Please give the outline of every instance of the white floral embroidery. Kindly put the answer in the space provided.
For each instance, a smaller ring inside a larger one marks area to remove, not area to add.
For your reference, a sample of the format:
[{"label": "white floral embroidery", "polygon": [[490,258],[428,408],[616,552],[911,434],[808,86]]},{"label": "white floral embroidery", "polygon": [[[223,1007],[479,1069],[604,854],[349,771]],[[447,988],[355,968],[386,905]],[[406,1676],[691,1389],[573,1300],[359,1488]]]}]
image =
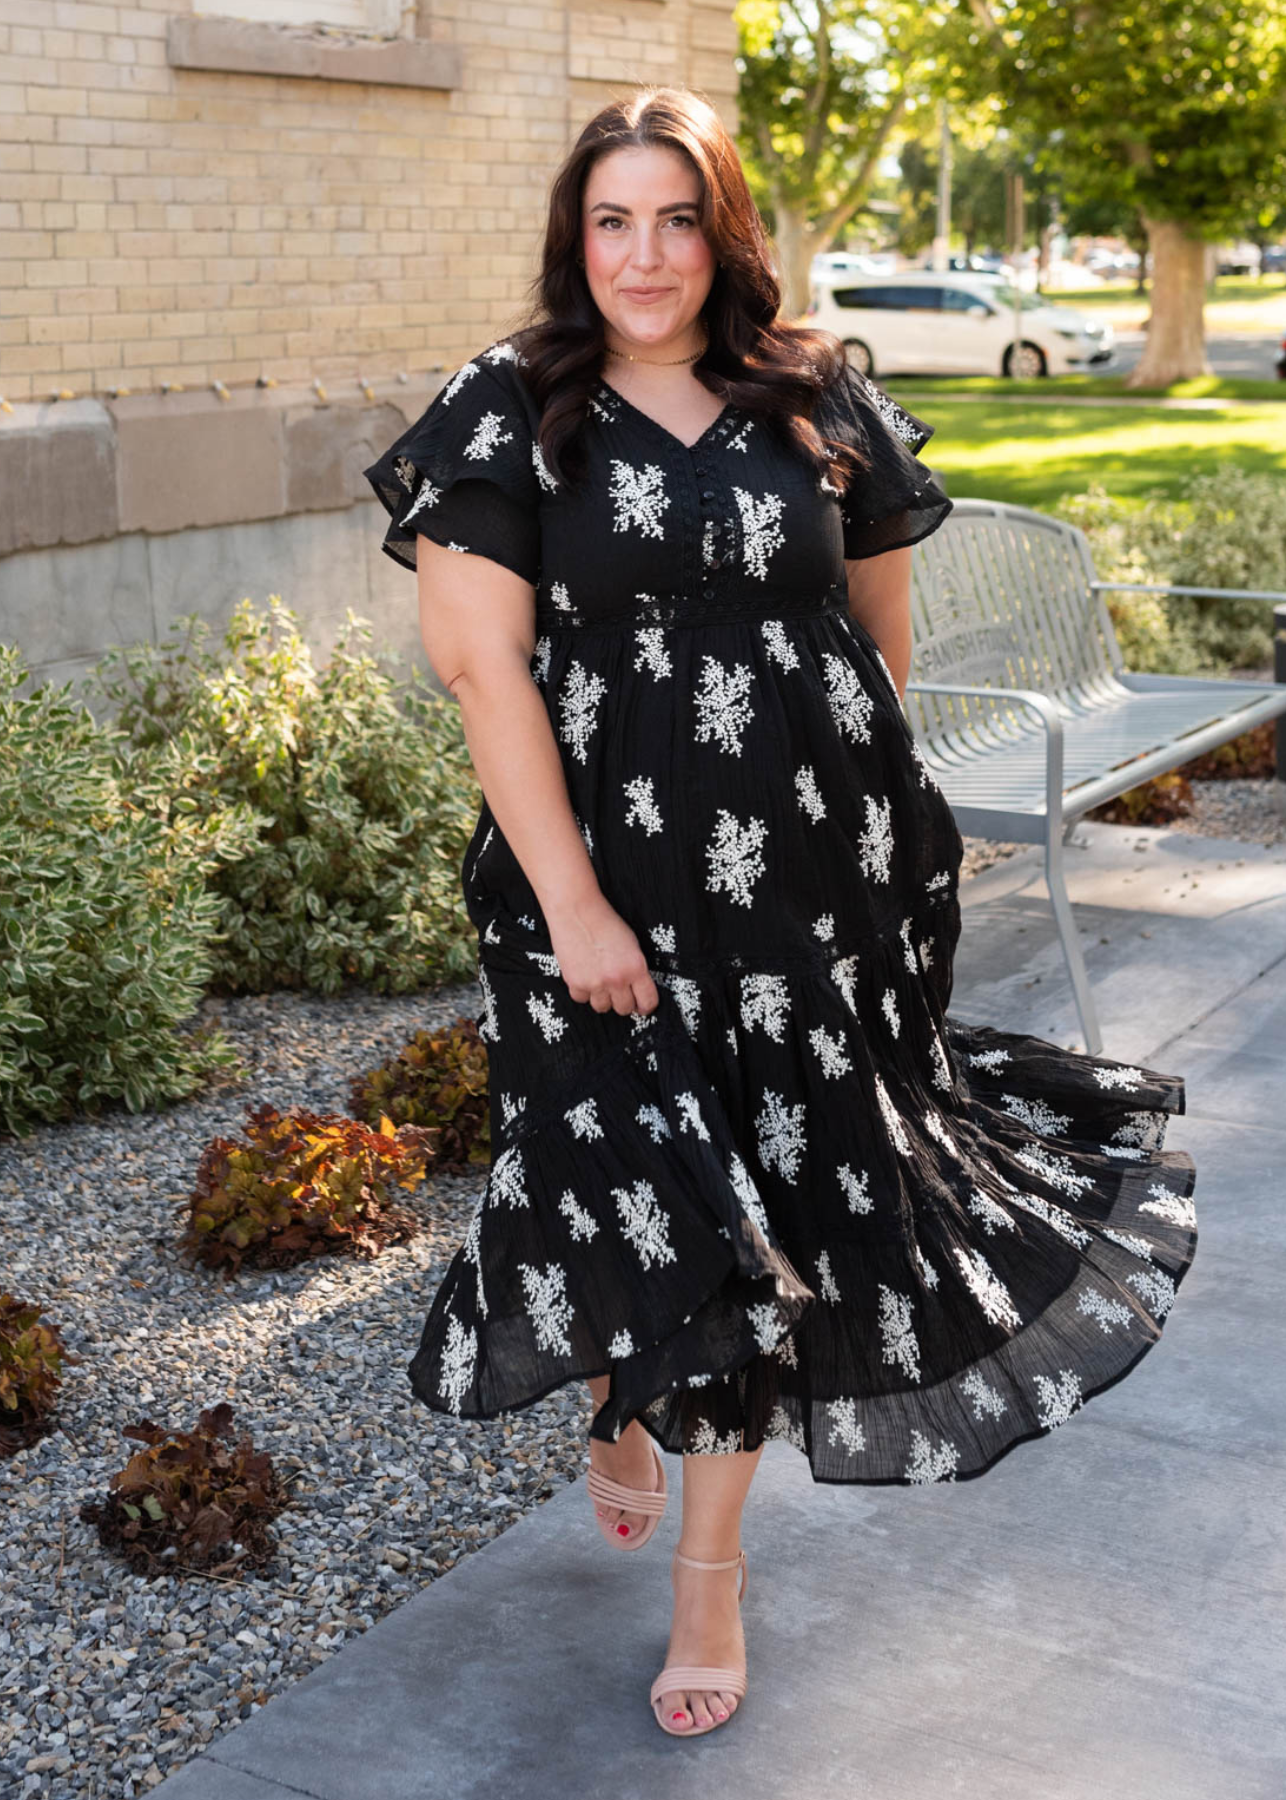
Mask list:
[{"label": "white floral embroidery", "polygon": [[480,364],[471,360],[465,362],[449,379],[440,392],[440,397],[444,406],[448,405],[468,379],[480,371]]},{"label": "white floral embroidery", "polygon": [[896,1362],[906,1375],[916,1381],[920,1381],[919,1348],[911,1323],[912,1304],[910,1297],[897,1293],[882,1282],[879,1286],[880,1305],[879,1323],[883,1344],[883,1360]]},{"label": "white floral embroidery", "polygon": [[673,1137],[668,1122],[660,1108],[653,1103],[648,1103],[640,1107],[636,1115],[636,1121],[648,1131],[654,1143]]},{"label": "white floral embroidery", "polygon": [[858,378],[867,397],[874,406],[885,424],[895,435],[914,448],[919,448],[924,437],[923,430],[917,425],[912,416],[866,376],[859,374]]},{"label": "white floral embroidery", "polygon": [[544,995],[529,994],[527,998],[527,1009],[534,1022],[538,1025],[546,1042],[553,1042],[562,1037],[567,1028],[567,1021],[558,1016],[552,997]]},{"label": "white floral embroidery", "polygon": [[822,1250],[817,1257],[817,1265],[821,1296],[828,1301],[837,1302],[841,1299],[840,1291],[833,1275],[827,1250]]},{"label": "white floral embroidery", "polygon": [[988,1322],[1007,1325],[1015,1330],[1021,1323],[1021,1318],[1005,1285],[997,1276],[980,1249],[968,1253],[957,1247],[953,1253],[968,1286],[981,1307]]},{"label": "white floral embroidery", "polygon": [[566,1329],[574,1315],[572,1307],[565,1294],[566,1271],[560,1264],[550,1262],[542,1271],[527,1263],[520,1264],[519,1269],[523,1282],[525,1302],[536,1335],[538,1347],[543,1350],[556,1350],[567,1356],[572,1353],[572,1345]]},{"label": "white floral embroidery", "polygon": [[711,519],[707,518],[704,523],[702,546],[702,556],[703,566],[710,567],[714,554],[714,542],[715,522]]},{"label": "white floral embroidery", "polygon": [[459,1318],[451,1314],[448,1319],[447,1337],[442,1354],[438,1392],[446,1399],[450,1410],[459,1414],[466,1392],[472,1381],[476,1360],[478,1343],[476,1331],[471,1328],[466,1332]]},{"label": "white floral embroidery", "polygon": [[1063,1424],[1082,1403],[1080,1378],[1074,1370],[1062,1369],[1057,1382],[1043,1373],[1034,1374],[1033,1380],[1040,1406],[1039,1423],[1044,1429],[1053,1429]]},{"label": "white floral embroidery", "polygon": [[722,1437],[717,1437],[710,1421],[702,1417],[692,1436],[690,1454],[731,1454],[740,1451],[740,1431],[731,1431]]},{"label": "white floral embroidery", "polygon": [[832,1446],[839,1440],[848,1455],[853,1456],[866,1447],[864,1429],[857,1419],[855,1401],[851,1398],[843,1398],[829,1403],[827,1411],[832,1425],[828,1441]]},{"label": "white floral embroidery", "polygon": [[787,979],[780,974],[753,973],[742,976],[740,984],[740,1019],[747,1032],[759,1025],[774,1042],[782,1044],[784,1030],[791,1003]]},{"label": "white floral embroidery", "polygon": [[890,987],[885,990],[882,1002],[882,1009],[885,1017],[895,1038],[900,1034],[900,1019],[894,990]]},{"label": "white floral embroidery", "polygon": [[981,1219],[986,1233],[991,1236],[997,1228],[1017,1230],[1016,1222],[1007,1210],[981,1191],[975,1190],[970,1195],[968,1204],[970,1212]]},{"label": "white floral embroidery", "polygon": [[874,704],[862,685],[857,671],[852,664],[827,651],[823,657],[828,703],[838,729],[857,743],[868,744],[872,741],[870,721],[874,711]]},{"label": "white floral embroidery", "polygon": [[547,466],[540,444],[534,440],[531,447],[533,466],[539,482],[544,491],[552,492],[556,491],[558,483]]},{"label": "white floral embroidery", "polygon": [[1129,1307],[1123,1302],[1114,1300],[1097,1288],[1085,1288],[1078,1295],[1076,1311],[1096,1320],[1105,1334],[1111,1334],[1116,1324],[1122,1324],[1128,1328],[1132,1321],[1133,1315]]},{"label": "white floral embroidery", "polygon": [[948,1091],[952,1090],[953,1082],[946,1052],[936,1028],[932,1032],[930,1047],[931,1057],[933,1063],[932,1078],[935,1084]]},{"label": "white floral embroidery", "polygon": [[475,1271],[475,1285],[477,1310],[485,1318],[489,1310],[484,1291],[481,1256],[481,1238],[482,1216],[485,1203],[485,1193],[474,1209],[462,1248],[463,1259],[473,1264]]},{"label": "white floral embroidery", "polygon": [[741,487],[734,486],[732,491],[741,515],[743,538],[743,553],[747,572],[762,580],[767,579],[767,560],[774,550],[784,546],[785,538],[778,522],[784,509],[784,502],[780,495],[767,493],[757,498]]},{"label": "white floral embroidery", "polygon": [[917,1428],[912,1430],[912,1453],[904,1471],[906,1479],[913,1484],[928,1484],[944,1481],[954,1481],[960,1453],[954,1443],[943,1438],[935,1449],[929,1438]]},{"label": "white floral embroidery", "polygon": [[1116,1243],[1138,1257],[1150,1262],[1153,1257],[1153,1250],[1147,1240],[1135,1234],[1123,1232],[1110,1228],[1103,1228],[1102,1236]]},{"label": "white floral embroidery", "polygon": [[559,1210],[568,1221],[571,1228],[571,1235],[574,1241],[590,1241],[598,1231],[598,1223],[588,1211],[579,1204],[570,1188],[564,1192],[559,1201]]},{"label": "white floral embroidery", "polygon": [[1036,1133],[1048,1136],[1065,1135],[1071,1123],[1071,1116],[1054,1112],[1045,1101],[1038,1099],[1027,1099],[1009,1094],[1004,1094],[999,1098],[1007,1112]]},{"label": "white floral embroidery", "polygon": [[565,1112],[563,1116],[569,1122],[576,1137],[582,1139],[602,1138],[604,1134],[597,1115],[597,1100],[593,1097],[588,1097]]},{"label": "white floral embroidery", "polygon": [[551,585],[550,596],[555,608],[562,610],[572,610],[572,604],[567,586],[561,581],[556,581]]},{"label": "white floral embroidery", "polygon": [[1143,1071],[1136,1067],[1130,1066],[1117,1068],[1095,1067],[1092,1072],[1101,1087],[1108,1090],[1119,1088],[1131,1090],[1139,1086],[1144,1080]]},{"label": "white floral embroidery", "polygon": [[869,1177],[866,1171],[856,1175],[848,1165],[839,1165],[837,1173],[842,1188],[848,1201],[850,1211],[854,1213],[868,1213],[872,1211],[874,1203],[869,1190]]},{"label": "white floral embroidery", "polygon": [[866,814],[865,829],[858,841],[862,872],[880,882],[888,882],[890,878],[890,863],[894,844],[891,823],[891,801],[886,797],[877,803],[869,793],[863,796]]},{"label": "white floral embroidery", "polygon": [[960,1382],[961,1391],[973,1402],[974,1418],[981,1420],[987,1415],[998,1419],[1007,1409],[1007,1404],[996,1389],[990,1386],[977,1370],[973,1368]]},{"label": "white floral embroidery", "polygon": [[541,972],[549,976],[556,976],[562,974],[555,953],[535,950],[528,950],[524,953],[530,961],[534,962]]},{"label": "white floral embroidery", "polygon": [[[936,873],[927,880],[925,886],[929,894],[949,889],[951,885],[951,875],[947,869]],[[1000,1051],[980,1053],[984,1055],[998,1056],[1002,1061],[1007,1059],[1008,1052]]]},{"label": "white floral embroidery", "polygon": [[1197,1225],[1195,1207],[1192,1200],[1175,1193],[1159,1183],[1153,1183],[1148,1190],[1153,1199],[1140,1203],[1139,1212],[1153,1214],[1176,1226],[1192,1229]]},{"label": "white floral embroidery", "polygon": [[970,1065],[992,1071],[1006,1064],[1010,1059],[1010,1053],[1007,1049],[997,1048],[990,1050],[970,1054],[967,1059]]},{"label": "white floral embroidery", "polygon": [[572,660],[569,672],[559,691],[559,702],[562,716],[559,733],[561,740],[572,745],[572,753],[583,763],[587,761],[587,741],[597,728],[596,707],[608,690],[607,682],[595,672],[588,671],[578,658]]},{"label": "white floral embroidery", "polygon": [[675,929],[672,925],[662,924],[651,928],[650,935],[656,950],[663,952],[672,953],[676,951]]},{"label": "white floral embroidery", "polygon": [[608,1356],[615,1359],[627,1357],[635,1354],[635,1349],[630,1332],[626,1329],[621,1329],[613,1337],[608,1344],[607,1351]]},{"label": "white floral embroidery", "polygon": [[668,1238],[669,1216],[662,1207],[651,1184],[642,1178],[634,1182],[632,1189],[619,1187],[612,1190],[622,1222],[623,1235],[636,1251],[645,1269],[650,1270],[654,1262],[666,1264],[676,1261],[676,1254]]},{"label": "white floral embroidery", "polygon": [[925,1257],[917,1242],[914,1247],[920,1271],[925,1287],[932,1291],[938,1288],[940,1279],[937,1270]]},{"label": "white floral embroidery", "polygon": [[874,1081],[877,1099],[886,1128],[892,1141],[899,1152],[908,1157],[912,1155],[912,1148],[899,1115],[890,1098],[880,1076],[876,1074]]},{"label": "white floral embroidery", "polygon": [[728,669],[709,653],[702,657],[702,680],[693,697],[697,716],[694,738],[699,744],[715,739],[721,749],[740,756],[742,749],[741,734],[755,714],[747,695],[754,674],[748,665],[739,663]]},{"label": "white floral embroidery", "polygon": [[795,771],[795,787],[800,807],[815,824],[826,816],[826,808],[819,789],[814,771],[810,766],[804,766]]},{"label": "white floral embroidery", "polygon": [[663,829],[663,819],[654,797],[652,777],[639,775],[622,784],[629,803],[624,819],[626,825],[641,823],[647,835],[658,833]]},{"label": "white floral embroidery", "polygon": [[531,1201],[525,1186],[525,1171],[520,1146],[514,1145],[502,1151],[493,1161],[488,1184],[491,1204],[497,1206],[503,1201],[511,1207],[528,1207]]},{"label": "white floral embroidery", "polygon": [[634,634],[639,650],[633,664],[634,669],[646,667],[656,680],[672,674],[672,666],[663,626],[639,627]]},{"label": "white floral embroidery", "polygon": [[1130,1273],[1126,1278],[1127,1285],[1134,1287],[1156,1316],[1163,1317],[1170,1309],[1176,1296],[1176,1285],[1173,1279],[1158,1269],[1145,1269]]},{"label": "white floral embroidery", "polygon": [[793,1106],[788,1105],[781,1094],[764,1089],[764,1107],[755,1120],[758,1136],[758,1153],[761,1164],[767,1169],[776,1168],[783,1178],[793,1183],[797,1179],[799,1164],[807,1145],[804,1124],[805,1102],[801,1101]]},{"label": "white floral embroidery", "polygon": [[771,1229],[761,1196],[744,1162],[736,1152],[732,1152],[729,1167],[729,1175],[740,1206],[763,1236],[771,1238]]},{"label": "white floral embroidery", "polygon": [[961,1153],[940,1115],[930,1108],[924,1115],[924,1124],[929,1133],[951,1154],[959,1158]]},{"label": "white floral embroidery", "polygon": [[541,634],[537,638],[533,647],[533,677],[539,685],[547,681],[551,664],[552,650],[552,640],[548,634]]},{"label": "white floral embroidery", "polygon": [[790,671],[800,667],[799,657],[787,633],[784,621],[778,617],[761,621],[760,630],[769,656],[778,662],[784,671]]},{"label": "white floral embroidery", "polygon": [[777,1344],[773,1353],[781,1361],[793,1368],[798,1368],[797,1348],[792,1334],[786,1333]]},{"label": "white floral embroidery", "polygon": [[1080,1225],[1062,1208],[1038,1196],[1024,1194],[1012,1189],[1012,1203],[1041,1218],[1069,1242],[1079,1248],[1085,1248],[1092,1240],[1092,1234]]},{"label": "white floral embroidery", "polygon": [[828,1077],[835,1078],[852,1069],[853,1065],[846,1054],[847,1040],[843,1031],[833,1038],[823,1027],[819,1026],[809,1031],[809,1042],[821,1061],[823,1073]]},{"label": "white floral embroidery", "polygon": [[704,851],[710,867],[706,885],[710,892],[727,892],[736,903],[748,906],[752,903],[752,883],[765,873],[766,865],[760,849],[768,832],[764,820],[751,817],[743,827],[732,812],[720,807],[715,830]]},{"label": "white floral embroidery", "polygon": [[526,1106],[526,1096],[515,1097],[506,1092],[502,1092],[500,1097],[503,1122],[507,1125]]},{"label": "white floral embroidery", "polygon": [[609,491],[616,507],[613,523],[614,532],[636,527],[645,537],[660,539],[665,535],[660,517],[672,502],[664,490],[664,475],[662,469],[650,463],[640,470],[617,458],[612,458],[613,479]]},{"label": "white floral embroidery", "polygon": [[[693,978],[675,974],[665,974],[657,983],[669,989],[674,997],[685,1027],[690,1037],[696,1037],[702,1003],[701,987]],[[653,978],[657,980],[655,972]]]},{"label": "white floral embroidery", "polygon": [[857,954],[853,953],[832,962],[830,969],[831,977],[849,1008],[854,1014],[860,1016],[855,994],[857,976],[856,972],[859,959]]},{"label": "white floral embroidery", "polygon": [[768,1352],[776,1345],[785,1328],[784,1323],[777,1308],[769,1301],[749,1307],[746,1311],[754,1329],[757,1342],[761,1351]]},{"label": "white floral embroidery", "polygon": [[711,1142],[710,1133],[704,1122],[696,1096],[688,1090],[676,1096],[676,1105],[680,1118],[680,1130],[683,1134],[691,1130],[702,1142]]},{"label": "white floral embroidery", "polygon": [[1093,1176],[1076,1173],[1069,1158],[1046,1150],[1043,1146],[1031,1145],[1016,1153],[1017,1160],[1061,1191],[1077,1195],[1094,1185]]},{"label": "white floral embroidery", "polygon": [[793,1423],[782,1406],[778,1403],[774,1407],[764,1431],[765,1438],[782,1438],[801,1450],[805,1449],[805,1439],[802,1424]]}]

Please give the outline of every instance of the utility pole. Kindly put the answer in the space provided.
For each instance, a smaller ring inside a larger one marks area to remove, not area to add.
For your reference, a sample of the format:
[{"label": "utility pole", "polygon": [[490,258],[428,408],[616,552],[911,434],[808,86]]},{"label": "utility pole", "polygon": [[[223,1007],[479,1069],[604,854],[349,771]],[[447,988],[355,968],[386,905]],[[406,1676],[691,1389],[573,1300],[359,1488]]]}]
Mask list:
[{"label": "utility pole", "polygon": [[940,146],[936,230],[933,246],[932,266],[935,271],[944,271],[948,269],[951,197],[952,143],[946,100],[940,98],[938,112]]},{"label": "utility pole", "polygon": [[1011,378],[1020,379],[1019,361],[1021,352],[1022,330],[1021,290],[1020,286],[1021,260],[1025,232],[1024,223],[1024,189],[1022,171],[1010,171],[1006,178],[1006,236],[1010,244],[1014,271],[1014,336],[1009,368]]}]

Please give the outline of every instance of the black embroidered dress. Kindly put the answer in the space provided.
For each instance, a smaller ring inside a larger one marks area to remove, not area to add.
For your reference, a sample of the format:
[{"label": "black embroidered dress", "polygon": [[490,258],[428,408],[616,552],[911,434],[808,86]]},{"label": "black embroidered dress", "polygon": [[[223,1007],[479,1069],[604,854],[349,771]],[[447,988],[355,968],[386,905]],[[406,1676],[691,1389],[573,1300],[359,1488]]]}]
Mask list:
[{"label": "black embroidered dress", "polygon": [[804,1452],[819,1482],[906,1484],[976,1477],[1022,1440],[1047,1433],[1130,1369],[1155,1341],[1196,1248],[1192,1159],[1162,1147],[1168,1115],[1184,1110],[1182,1079],[948,1018],[962,842],[945,797],[927,772],[876,641],[847,614],[844,562],[915,542],[940,525],[952,506],[915,457],[933,431],[852,370],[823,401],[826,434],[866,447],[874,463],[843,492],[815,475],[768,426],[731,406],[689,447],[600,380],[589,405],[589,475],[575,489],[551,478],[534,437],[539,419],[515,344],[502,339],[466,362],[366,475],[390,517],[383,549],[413,569],[418,535],[499,562],[534,583],[537,638],[531,663],[560,750],[571,804],[604,895],[636,932],[661,998],[651,1015],[600,1014],[567,994],[534,893],[485,802],[462,867],[464,903],[476,928],[491,1083],[492,1170],[465,1239],[436,1292],[410,1372],[415,1394],[439,1412],[490,1418],[577,1378],[610,1371],[611,1392],[590,1430],[609,1441],[636,1415],[670,1452],[730,1452],[782,1436]]}]

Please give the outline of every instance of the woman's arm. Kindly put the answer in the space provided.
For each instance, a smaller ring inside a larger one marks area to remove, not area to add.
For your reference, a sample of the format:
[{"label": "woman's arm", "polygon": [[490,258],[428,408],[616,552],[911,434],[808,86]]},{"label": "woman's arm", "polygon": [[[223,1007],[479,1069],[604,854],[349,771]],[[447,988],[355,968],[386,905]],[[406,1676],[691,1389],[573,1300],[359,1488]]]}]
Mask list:
[{"label": "woman's arm", "polygon": [[534,646],[534,589],[531,583],[487,557],[452,551],[421,535],[416,544],[421,636],[433,671],[460,703],[466,744],[492,814],[535,892],[572,999],[589,1002],[596,1011],[651,1012],[660,1000],[635,933],[604,897],[571,807],[561,760],[546,708],[529,666]]},{"label": "woman's arm", "polygon": [[844,561],[848,587],[848,611],[874,638],[892,674],[900,698],[904,696],[910,670],[912,643],[910,596],[912,545],[906,546],[856,561]]}]

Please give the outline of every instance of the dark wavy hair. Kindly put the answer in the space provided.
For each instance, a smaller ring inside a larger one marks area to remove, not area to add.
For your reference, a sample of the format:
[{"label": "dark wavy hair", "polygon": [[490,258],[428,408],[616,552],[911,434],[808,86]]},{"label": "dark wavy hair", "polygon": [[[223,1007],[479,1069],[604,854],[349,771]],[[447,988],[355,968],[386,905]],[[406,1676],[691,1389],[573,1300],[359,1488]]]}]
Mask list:
[{"label": "dark wavy hair", "polygon": [[687,87],[651,85],[604,106],[587,122],[552,182],[541,264],[525,319],[508,337],[527,360],[521,373],[543,411],[538,440],[546,463],[557,479],[578,478],[585,464],[581,433],[605,350],[604,322],[577,258],[581,246],[583,194],[589,171],[602,156],[625,147],[663,147],[685,156],[699,177],[699,226],[720,263],[702,310],[709,344],[692,371],[710,392],[763,421],[787,440],[818,473],[828,473],[841,486],[870,463],[852,444],[823,435],[811,421],[820,395],[840,381],[847,361],[842,342],[830,331],[791,324],[780,319],[781,289],[770,260],[769,245],[734,144],[712,103]]}]

